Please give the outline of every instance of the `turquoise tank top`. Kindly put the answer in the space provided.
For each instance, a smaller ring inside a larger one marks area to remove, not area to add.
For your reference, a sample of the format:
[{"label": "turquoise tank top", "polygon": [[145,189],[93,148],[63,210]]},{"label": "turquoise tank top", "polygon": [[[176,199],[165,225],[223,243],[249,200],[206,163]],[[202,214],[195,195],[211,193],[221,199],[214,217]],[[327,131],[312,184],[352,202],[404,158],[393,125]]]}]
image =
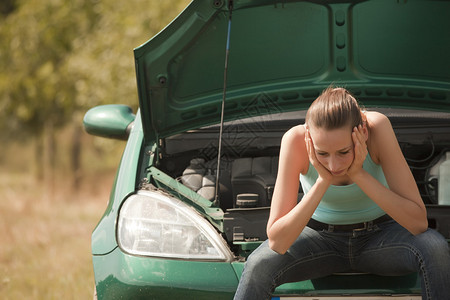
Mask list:
[{"label": "turquoise tank top", "polygon": [[[337,225],[358,223],[373,220],[385,214],[385,212],[358,187],[354,182],[353,184],[340,186],[331,185],[326,192],[314,213],[312,218],[318,221],[329,224]],[[368,154],[363,164],[363,169],[365,170],[386,187],[389,187],[381,167],[373,162],[369,154]],[[310,162],[308,171],[306,175],[300,174],[300,181],[304,192],[306,195],[319,177],[317,171]]]}]

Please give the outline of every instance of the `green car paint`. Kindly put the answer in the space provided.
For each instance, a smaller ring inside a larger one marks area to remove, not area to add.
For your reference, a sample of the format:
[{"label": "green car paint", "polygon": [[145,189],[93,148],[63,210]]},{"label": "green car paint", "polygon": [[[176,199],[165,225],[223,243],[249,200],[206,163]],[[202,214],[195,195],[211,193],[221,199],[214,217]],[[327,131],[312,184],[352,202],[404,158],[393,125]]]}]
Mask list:
[{"label": "green car paint", "polygon": [[[266,114],[306,109],[324,88],[332,84],[345,85],[368,107],[383,107],[417,109],[450,112],[450,34],[441,34],[450,27],[450,1],[296,1],[234,0],[231,30],[229,67],[225,113],[225,121]],[[128,108],[116,105],[97,108],[86,115],[84,123],[87,131],[95,135],[128,139],[117,173],[107,208],[92,235],[92,253],[98,299],[232,299],[244,266],[242,260],[206,262],[129,255],[118,247],[116,227],[120,208],[129,195],[133,195],[142,183],[151,182],[169,191],[194,208],[215,226],[219,233],[224,233],[222,209],[187,188],[158,168],[161,151],[160,140],[172,135],[219,122],[223,87],[223,70],[228,19],[228,0],[194,0],[179,16],[160,33],[134,51],[140,109],[134,117]],[[365,274],[355,275],[338,275],[282,285],[275,290],[278,295],[420,294],[420,283],[416,274],[392,278]],[[261,241],[245,241],[232,244],[244,259]]]},{"label": "green car paint", "polygon": [[117,243],[115,235],[117,214],[120,206],[123,200],[127,196],[135,191],[138,172],[138,163],[141,153],[143,136],[142,129],[140,125],[140,114],[138,113],[135,120],[135,124],[131,132],[121,160],[107,207],[104,214],[99,223],[94,230],[92,236],[92,255],[102,255],[110,252],[117,247]]},{"label": "green car paint", "polygon": [[[381,106],[450,111],[449,72],[450,58],[447,54],[450,50],[450,38],[444,32],[450,28],[448,14],[450,3],[446,1],[393,1],[389,0],[367,1],[249,1],[235,1],[231,29],[225,121],[241,118],[244,111],[249,114],[273,113],[307,108],[323,89],[331,84],[344,85],[358,97],[367,107]],[[160,138],[190,129],[216,123],[220,120],[227,26],[227,1],[193,1],[178,18],[159,34],[135,50],[139,99],[143,121],[144,133],[149,139]]]},{"label": "green car paint", "polygon": [[93,261],[96,272],[97,294],[99,299],[228,299],[232,298],[238,283],[237,277],[230,262],[201,262],[152,258],[127,255],[120,251],[120,249],[116,249],[107,255],[94,257]]},{"label": "green car paint", "polygon": [[86,113],[83,122],[86,132],[90,134],[109,138],[124,139],[124,140],[128,139],[129,132],[135,118],[130,107],[123,105],[116,105],[113,104],[109,105],[98,106],[91,109]]}]

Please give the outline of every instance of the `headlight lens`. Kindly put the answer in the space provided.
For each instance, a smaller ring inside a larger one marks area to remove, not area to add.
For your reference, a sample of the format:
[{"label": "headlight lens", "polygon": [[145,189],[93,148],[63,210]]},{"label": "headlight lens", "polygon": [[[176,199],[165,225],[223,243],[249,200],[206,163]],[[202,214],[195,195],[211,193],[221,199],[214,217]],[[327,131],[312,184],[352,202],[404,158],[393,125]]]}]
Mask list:
[{"label": "headlight lens", "polygon": [[200,260],[218,260],[223,261],[231,259],[232,255],[225,242],[212,226],[192,208],[174,197],[155,191],[139,191],[138,193],[129,197],[125,202],[120,210],[118,222],[118,242],[121,249],[131,254],[139,255]]}]

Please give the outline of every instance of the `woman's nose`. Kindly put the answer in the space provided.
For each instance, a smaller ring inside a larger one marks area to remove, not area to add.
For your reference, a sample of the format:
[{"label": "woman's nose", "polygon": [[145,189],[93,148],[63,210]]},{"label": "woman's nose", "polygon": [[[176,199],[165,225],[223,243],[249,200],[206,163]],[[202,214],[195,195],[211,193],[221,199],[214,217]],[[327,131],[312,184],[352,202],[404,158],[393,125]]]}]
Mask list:
[{"label": "woman's nose", "polygon": [[329,163],[329,167],[330,171],[335,172],[340,170],[340,164],[337,159],[333,158],[330,158]]}]

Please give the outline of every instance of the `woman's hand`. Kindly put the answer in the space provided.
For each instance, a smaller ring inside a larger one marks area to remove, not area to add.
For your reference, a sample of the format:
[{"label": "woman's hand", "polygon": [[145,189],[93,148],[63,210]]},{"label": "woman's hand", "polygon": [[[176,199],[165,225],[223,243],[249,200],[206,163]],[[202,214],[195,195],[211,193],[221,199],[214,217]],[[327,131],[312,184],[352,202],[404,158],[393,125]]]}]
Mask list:
[{"label": "woman's hand", "polygon": [[311,163],[317,171],[320,178],[329,184],[331,183],[333,176],[318,160],[316,156],[315,149],[308,129],[306,129],[305,136],[305,142],[308,155]]},{"label": "woman's hand", "polygon": [[354,146],[354,159],[352,163],[347,171],[348,176],[351,178],[357,175],[361,171],[363,170],[362,167],[368,153],[367,148],[366,142],[367,138],[367,128],[364,123],[364,126],[360,125],[353,128],[352,137],[353,142]]}]

